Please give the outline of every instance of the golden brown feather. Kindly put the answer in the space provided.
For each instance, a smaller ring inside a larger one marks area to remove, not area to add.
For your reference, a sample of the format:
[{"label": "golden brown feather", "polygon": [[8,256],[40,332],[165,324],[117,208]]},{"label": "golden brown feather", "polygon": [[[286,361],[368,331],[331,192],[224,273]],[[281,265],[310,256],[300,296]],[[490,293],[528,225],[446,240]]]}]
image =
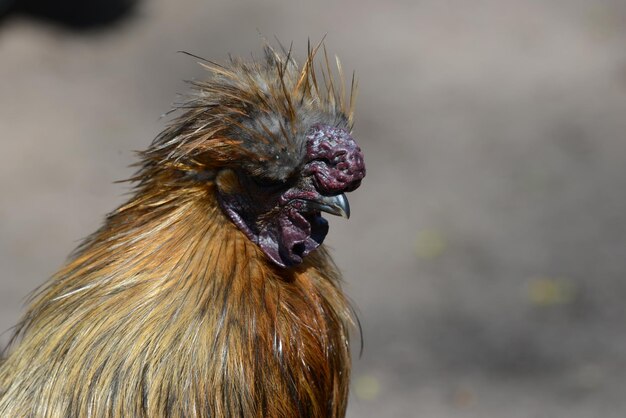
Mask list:
[{"label": "golden brown feather", "polygon": [[350,369],[349,330],[353,324],[352,312],[340,288],[340,275],[323,246],[305,256],[300,264],[283,267],[269,261],[265,251],[226,215],[217,195],[243,193],[241,173],[283,181],[294,176],[292,168],[301,166],[302,144],[299,139],[311,124],[323,119],[351,126],[351,110],[335,90],[329,66],[324,72],[325,84],[318,83],[314,68],[315,49],[310,49],[306,62],[299,68],[288,54],[280,54],[267,47],[265,62],[232,61],[226,66],[204,62],[211,75],[207,81],[193,82],[195,93],[181,108],[185,110],[141,155],[141,167],[135,177],[136,191],[130,201],[109,215],[103,227],[84,242],[68,262],[35,296],[15,335],[9,355],[0,366],[0,417],[341,417],[345,415]]}]

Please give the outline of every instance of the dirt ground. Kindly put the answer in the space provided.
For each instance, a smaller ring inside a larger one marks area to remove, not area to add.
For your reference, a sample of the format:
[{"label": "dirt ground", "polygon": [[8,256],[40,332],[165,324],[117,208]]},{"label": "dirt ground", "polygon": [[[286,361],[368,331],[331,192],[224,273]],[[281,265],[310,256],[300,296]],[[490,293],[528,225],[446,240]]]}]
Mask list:
[{"label": "dirt ground", "polygon": [[182,49],[217,61],[261,51],[258,32],[293,44],[301,58],[309,36],[314,41],[326,34],[327,45],[361,81],[354,134],[365,152],[368,174],[361,188],[350,196],[353,215],[349,222],[332,218],[328,241],[346,277],[346,290],[360,311],[365,341],[363,356],[356,358],[349,417],[609,418],[626,416],[626,135],[626,3],[616,0],[345,1],[331,2],[153,0],[141,2],[131,15],[108,27],[81,31],[30,14],[12,13],[0,22],[0,330],[6,330],[18,320],[26,295],[59,267],[80,239],[96,229],[105,214],[123,201],[128,186],[113,181],[130,177],[134,150],[143,149],[165,124],[161,116],[187,87],[180,80],[204,76],[194,59],[175,52]]}]

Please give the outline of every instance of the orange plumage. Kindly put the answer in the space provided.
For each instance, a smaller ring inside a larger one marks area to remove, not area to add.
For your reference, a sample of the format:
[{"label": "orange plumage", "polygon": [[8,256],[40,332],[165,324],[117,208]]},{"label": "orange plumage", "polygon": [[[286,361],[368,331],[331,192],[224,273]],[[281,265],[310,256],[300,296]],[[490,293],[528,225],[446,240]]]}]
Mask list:
[{"label": "orange plumage", "polygon": [[365,173],[362,155],[350,135],[352,112],[343,89],[333,80],[327,58],[320,81],[313,66],[316,49],[310,50],[306,62],[299,67],[288,53],[277,53],[267,46],[263,62],[234,60],[225,66],[204,62],[211,75],[207,81],[194,82],[194,95],[180,107],[183,111],[141,156],[134,197],[107,217],[105,225],[82,244],[68,262],[35,296],[18,328],[9,354],[0,365],[0,417],[341,417],[345,415],[350,369],[349,330],[353,324],[352,312],[340,288],[340,275],[321,243],[328,228],[320,212],[346,215],[348,210],[343,192],[357,188]]}]

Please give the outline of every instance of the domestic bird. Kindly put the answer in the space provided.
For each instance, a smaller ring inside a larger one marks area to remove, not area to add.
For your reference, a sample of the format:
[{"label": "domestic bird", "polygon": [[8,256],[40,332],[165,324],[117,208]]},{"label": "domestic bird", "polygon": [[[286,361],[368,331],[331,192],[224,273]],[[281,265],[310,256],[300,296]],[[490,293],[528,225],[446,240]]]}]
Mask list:
[{"label": "domestic bird", "polygon": [[86,239],[58,272],[35,293],[0,366],[0,417],[341,417],[345,415],[351,366],[349,338],[357,320],[341,287],[341,275],[322,243],[329,229],[326,214],[348,217],[350,212],[345,193],[357,189],[365,175],[364,155],[351,134],[354,82],[347,88],[340,63],[331,65],[324,47],[309,47],[306,59],[299,65],[290,50],[265,46],[262,58],[231,58],[223,64],[200,60],[207,71],[206,79],[193,81],[187,98],[176,106],[178,114],[140,155],[131,199],[108,215],[102,227]]}]

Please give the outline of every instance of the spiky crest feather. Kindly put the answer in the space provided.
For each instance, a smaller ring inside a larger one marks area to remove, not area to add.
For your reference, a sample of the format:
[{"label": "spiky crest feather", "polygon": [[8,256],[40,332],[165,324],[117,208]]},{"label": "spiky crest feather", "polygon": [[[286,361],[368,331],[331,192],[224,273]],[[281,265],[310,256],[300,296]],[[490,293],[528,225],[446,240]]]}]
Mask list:
[{"label": "spiky crest feather", "polygon": [[336,60],[341,80],[341,89],[337,90],[328,57],[325,51],[325,66],[319,69],[324,81],[320,85],[315,67],[315,55],[324,44],[320,43],[312,49],[309,43],[307,58],[302,66],[298,65],[290,52],[281,54],[267,44],[264,51],[264,60],[247,62],[237,58],[231,58],[229,65],[225,66],[206,60],[198,63],[209,72],[208,80],[189,82],[192,87],[191,98],[178,106],[184,113],[170,123],[142,156],[144,167],[152,168],[155,164],[162,168],[167,166],[195,172],[226,166],[246,167],[253,174],[260,174],[270,162],[274,165],[277,154],[291,170],[295,169],[302,152],[302,142],[298,140],[310,126],[323,121],[351,129],[354,98],[356,87],[353,79],[348,106],[345,97],[345,86],[341,64]]}]

